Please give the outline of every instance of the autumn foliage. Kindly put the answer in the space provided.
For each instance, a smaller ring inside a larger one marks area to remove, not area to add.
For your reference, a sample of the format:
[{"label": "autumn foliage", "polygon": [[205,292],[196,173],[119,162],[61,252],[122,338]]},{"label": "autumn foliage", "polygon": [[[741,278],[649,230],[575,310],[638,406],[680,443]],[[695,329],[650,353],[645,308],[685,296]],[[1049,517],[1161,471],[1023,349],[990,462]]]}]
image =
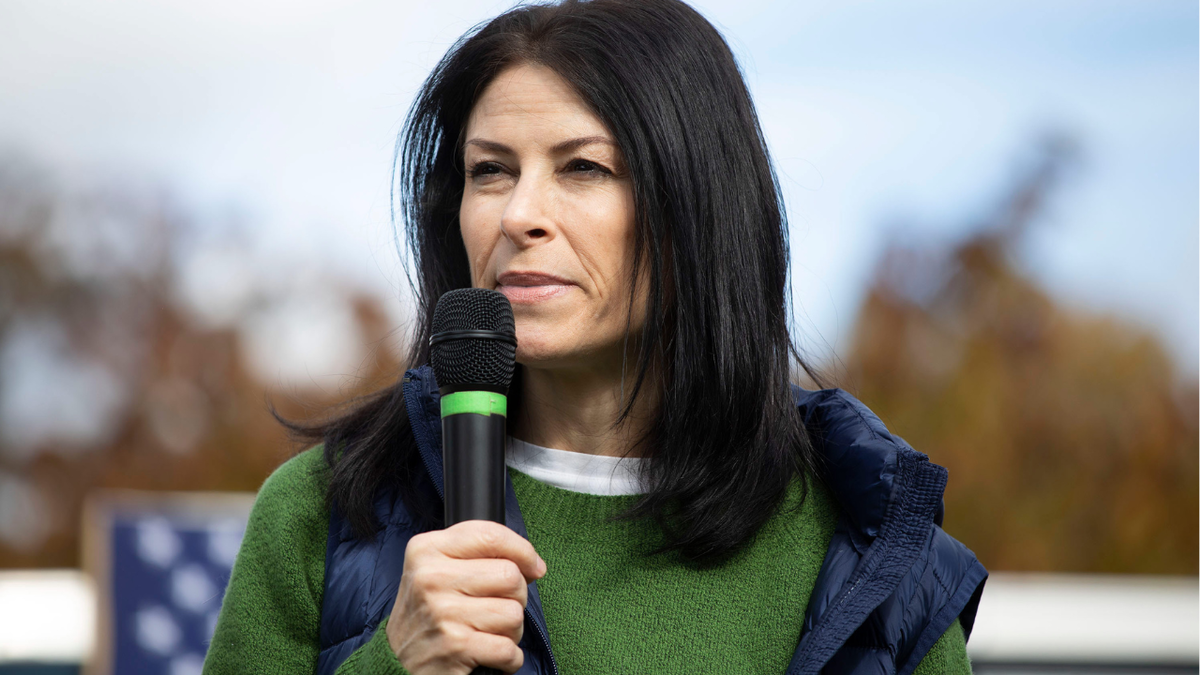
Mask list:
[{"label": "autumn foliage", "polygon": [[1197,574],[1198,402],[1195,378],[1184,379],[1158,340],[1147,331],[1120,320],[1068,308],[1053,299],[1017,269],[1016,253],[1073,156],[1070,146],[1058,140],[1045,145],[1040,160],[1020,179],[996,213],[967,239],[950,247],[894,245],[884,256],[859,315],[847,364],[850,386],[900,436],[950,470],[945,528],[973,549],[990,569],[1134,573]]},{"label": "autumn foliage", "polygon": [[397,355],[385,338],[393,332],[377,298],[328,282],[352,308],[360,339],[374,347],[357,372],[336,390],[270,386],[248,368],[243,326],[282,300],[269,289],[256,289],[241,313],[222,325],[203,320],[180,296],[179,263],[190,253],[194,223],[169,195],[107,180],[70,181],[20,156],[6,156],[0,166],[0,568],[79,566],[80,514],[85,495],[96,489],[256,491],[268,474],[297,449],[269,412],[273,403],[282,414],[300,419],[397,376]]}]

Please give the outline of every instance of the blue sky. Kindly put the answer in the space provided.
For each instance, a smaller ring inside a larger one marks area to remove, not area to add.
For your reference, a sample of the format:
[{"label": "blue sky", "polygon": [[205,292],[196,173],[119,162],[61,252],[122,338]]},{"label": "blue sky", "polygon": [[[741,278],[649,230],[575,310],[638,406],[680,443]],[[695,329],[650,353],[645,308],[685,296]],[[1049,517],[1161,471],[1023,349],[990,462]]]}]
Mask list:
[{"label": "blue sky", "polygon": [[[793,231],[794,295],[805,340],[818,354],[844,346],[873,263],[890,237],[952,238],[997,199],[1016,162],[1040,132],[1057,128],[1075,135],[1086,152],[1081,169],[1057,197],[1048,223],[1031,241],[1022,264],[1066,303],[1128,317],[1162,334],[1187,374],[1196,374],[1200,336],[1200,222],[1198,14],[1196,2],[1011,1],[1002,3],[711,1],[694,3],[726,36],[744,66],[785,190]],[[246,239],[255,273],[287,281],[297,268],[323,266],[394,298],[401,291],[401,273],[388,222],[388,184],[393,141],[414,91],[450,43],[468,27],[509,7],[509,2],[350,2],[214,0],[202,3],[131,0],[101,4],[72,0],[0,0],[0,147],[14,147],[62,168],[169,184],[214,231],[228,231],[231,221],[256,224]]]},{"label": "blue sky", "polygon": [[854,302],[882,245],[891,237],[952,238],[996,200],[1023,151],[1043,132],[1059,129],[1076,137],[1084,149],[1083,165],[1058,195],[1046,224],[1037,229],[1023,260],[1027,270],[1068,303],[1128,317],[1157,329],[1170,343],[1185,368],[1195,369],[1198,325],[1198,204],[1197,7],[1189,3],[1008,2],[1004,3],[777,3],[745,4],[739,13],[706,6],[742,57],[782,174],[794,227],[796,293],[819,335],[836,346],[844,340],[853,320]]}]

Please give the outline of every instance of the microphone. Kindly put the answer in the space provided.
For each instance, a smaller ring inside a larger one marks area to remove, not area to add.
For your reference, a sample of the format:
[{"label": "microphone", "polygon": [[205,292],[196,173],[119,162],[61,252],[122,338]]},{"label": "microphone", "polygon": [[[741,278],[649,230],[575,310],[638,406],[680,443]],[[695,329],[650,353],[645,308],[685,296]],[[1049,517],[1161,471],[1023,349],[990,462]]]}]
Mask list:
[{"label": "microphone", "polygon": [[505,456],[507,395],[515,367],[516,339],[514,318],[510,302],[502,293],[489,289],[465,288],[449,291],[441,296],[434,311],[430,344],[431,363],[441,394],[445,526],[474,519],[505,523]]}]

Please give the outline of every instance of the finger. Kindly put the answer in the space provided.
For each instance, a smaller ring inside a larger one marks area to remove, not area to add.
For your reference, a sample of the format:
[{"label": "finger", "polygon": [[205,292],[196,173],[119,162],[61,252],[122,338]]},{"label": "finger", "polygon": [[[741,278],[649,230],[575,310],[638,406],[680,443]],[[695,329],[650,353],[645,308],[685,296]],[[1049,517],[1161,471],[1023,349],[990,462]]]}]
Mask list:
[{"label": "finger", "polygon": [[518,601],[523,608],[527,604],[528,582],[518,567],[513,561],[505,559],[474,559],[470,560],[453,560],[453,571],[449,583],[449,587],[467,596],[505,598]]},{"label": "finger", "polygon": [[513,673],[520,669],[524,661],[523,651],[509,638],[484,632],[475,631],[471,634],[468,645],[468,653],[478,665],[499,669],[508,673]]},{"label": "finger", "polygon": [[518,644],[523,636],[524,620],[525,616],[523,607],[514,600],[498,598],[478,598],[460,595],[455,597],[453,612],[457,619],[469,627],[479,631],[508,638]]},{"label": "finger", "polygon": [[524,607],[527,603],[528,591],[527,582],[515,563],[506,559],[480,559],[462,560],[443,556],[420,565],[410,564],[408,559],[402,575],[399,594],[407,587],[426,597],[437,594],[456,594],[468,597],[488,597],[512,600]]},{"label": "finger", "polygon": [[446,556],[463,559],[484,558],[504,558],[515,562],[525,578],[531,582],[545,574],[545,565],[534,549],[530,542],[502,524],[481,520],[471,520],[458,523],[442,531],[441,536],[434,540],[434,545]]}]

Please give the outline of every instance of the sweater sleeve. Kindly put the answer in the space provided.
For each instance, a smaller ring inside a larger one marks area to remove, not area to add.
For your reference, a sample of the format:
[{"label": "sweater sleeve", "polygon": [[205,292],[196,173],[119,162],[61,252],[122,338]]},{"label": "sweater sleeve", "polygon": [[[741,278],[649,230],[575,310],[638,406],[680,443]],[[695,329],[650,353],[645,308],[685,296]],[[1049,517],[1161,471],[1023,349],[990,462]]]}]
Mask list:
[{"label": "sweater sleeve", "polygon": [[914,675],[971,675],[971,668],[966,649],[965,637],[960,622],[956,619],[925,656],[914,671]]},{"label": "sweater sleeve", "polygon": [[408,671],[401,665],[389,644],[386,634],[387,617],[379,625],[369,641],[364,645],[353,652],[338,668],[335,675],[409,675]]},{"label": "sweater sleeve", "polygon": [[255,500],[225,595],[203,670],[204,674],[261,673],[314,673],[319,651],[319,633],[329,512],[324,503],[328,477],[321,445],[299,454],[282,465],[265,481]]}]

